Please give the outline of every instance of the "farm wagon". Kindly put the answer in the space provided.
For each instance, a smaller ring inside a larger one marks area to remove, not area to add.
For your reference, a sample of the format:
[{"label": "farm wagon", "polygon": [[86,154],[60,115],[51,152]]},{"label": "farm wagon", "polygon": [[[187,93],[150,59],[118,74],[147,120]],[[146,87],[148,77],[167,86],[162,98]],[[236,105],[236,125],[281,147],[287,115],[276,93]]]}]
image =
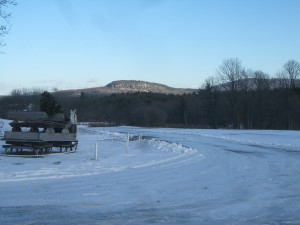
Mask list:
[{"label": "farm wagon", "polygon": [[77,137],[77,121],[75,112],[71,111],[71,121],[66,121],[63,114],[54,114],[53,116],[49,116],[44,112],[12,112],[8,114],[8,119],[14,120],[9,124],[12,128],[11,131],[5,131],[3,140],[6,142],[3,146],[6,154],[29,154],[38,155],[53,152],[56,148],[59,152],[66,151],[73,151],[77,149],[78,140]]}]

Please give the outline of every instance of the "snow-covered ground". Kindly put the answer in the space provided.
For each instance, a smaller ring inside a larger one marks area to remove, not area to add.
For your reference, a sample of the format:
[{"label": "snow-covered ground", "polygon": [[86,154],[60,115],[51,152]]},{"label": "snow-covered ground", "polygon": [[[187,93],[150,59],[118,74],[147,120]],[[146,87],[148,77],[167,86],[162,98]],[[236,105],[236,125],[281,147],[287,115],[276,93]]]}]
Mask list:
[{"label": "snow-covered ground", "polygon": [[[79,146],[75,153],[48,154],[43,158],[28,158],[0,156],[0,224],[109,224],[252,224],[300,224],[300,131],[258,131],[175,129],[152,129],[129,127],[93,128],[79,126]],[[94,160],[96,142],[98,146],[98,160]],[[8,121],[4,121],[5,125],[2,130],[9,129]],[[129,132],[130,140],[127,147],[126,140]],[[0,152],[4,151],[1,145]],[[140,141],[139,136],[143,137]]]}]

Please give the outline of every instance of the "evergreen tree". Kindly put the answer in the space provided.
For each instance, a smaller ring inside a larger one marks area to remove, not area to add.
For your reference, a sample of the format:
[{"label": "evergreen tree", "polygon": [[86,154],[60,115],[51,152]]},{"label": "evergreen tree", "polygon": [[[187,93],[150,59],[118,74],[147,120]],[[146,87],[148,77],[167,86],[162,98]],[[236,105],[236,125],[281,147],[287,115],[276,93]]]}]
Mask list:
[{"label": "evergreen tree", "polygon": [[51,116],[56,113],[62,113],[61,106],[61,105],[57,103],[55,99],[49,92],[46,91],[41,94],[40,103],[40,110],[45,112],[50,116]]}]

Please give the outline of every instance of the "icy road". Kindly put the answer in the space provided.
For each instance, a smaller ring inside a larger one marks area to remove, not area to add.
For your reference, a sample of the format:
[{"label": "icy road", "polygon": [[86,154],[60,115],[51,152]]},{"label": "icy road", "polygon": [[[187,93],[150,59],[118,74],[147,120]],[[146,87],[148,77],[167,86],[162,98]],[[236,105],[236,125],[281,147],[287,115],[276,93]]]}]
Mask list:
[{"label": "icy road", "polygon": [[[47,155],[43,158],[25,158],[0,156],[0,224],[8,225],[13,224],[31,225],[36,224],[195,224],[242,224],[275,224],[300,224],[300,131],[251,131],[217,130],[165,129],[152,129],[125,127],[109,128],[92,128],[79,126],[79,144],[77,152],[68,154],[63,153]],[[98,143],[98,160],[95,160],[95,143]],[[125,144],[129,133],[131,142]],[[4,151],[0,146],[0,152]]]}]

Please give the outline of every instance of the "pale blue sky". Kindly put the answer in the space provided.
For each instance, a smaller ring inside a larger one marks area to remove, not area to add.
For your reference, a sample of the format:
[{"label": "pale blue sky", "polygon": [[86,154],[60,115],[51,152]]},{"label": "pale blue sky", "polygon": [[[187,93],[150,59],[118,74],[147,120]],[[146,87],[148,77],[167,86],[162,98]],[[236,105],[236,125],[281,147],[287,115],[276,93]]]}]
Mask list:
[{"label": "pale blue sky", "polygon": [[112,81],[124,79],[142,80],[164,84],[175,87],[196,88],[200,87],[206,78],[214,75],[224,59],[232,57],[238,57],[246,68],[260,69],[272,76],[281,69],[283,64],[290,59],[300,60],[300,0],[294,0],[41,0],[17,0],[18,5],[12,8],[11,28],[10,32],[4,39],[7,45],[4,49],[7,54],[0,55],[0,94],[9,94],[12,89],[19,88],[53,88],[64,89],[103,86]]}]

